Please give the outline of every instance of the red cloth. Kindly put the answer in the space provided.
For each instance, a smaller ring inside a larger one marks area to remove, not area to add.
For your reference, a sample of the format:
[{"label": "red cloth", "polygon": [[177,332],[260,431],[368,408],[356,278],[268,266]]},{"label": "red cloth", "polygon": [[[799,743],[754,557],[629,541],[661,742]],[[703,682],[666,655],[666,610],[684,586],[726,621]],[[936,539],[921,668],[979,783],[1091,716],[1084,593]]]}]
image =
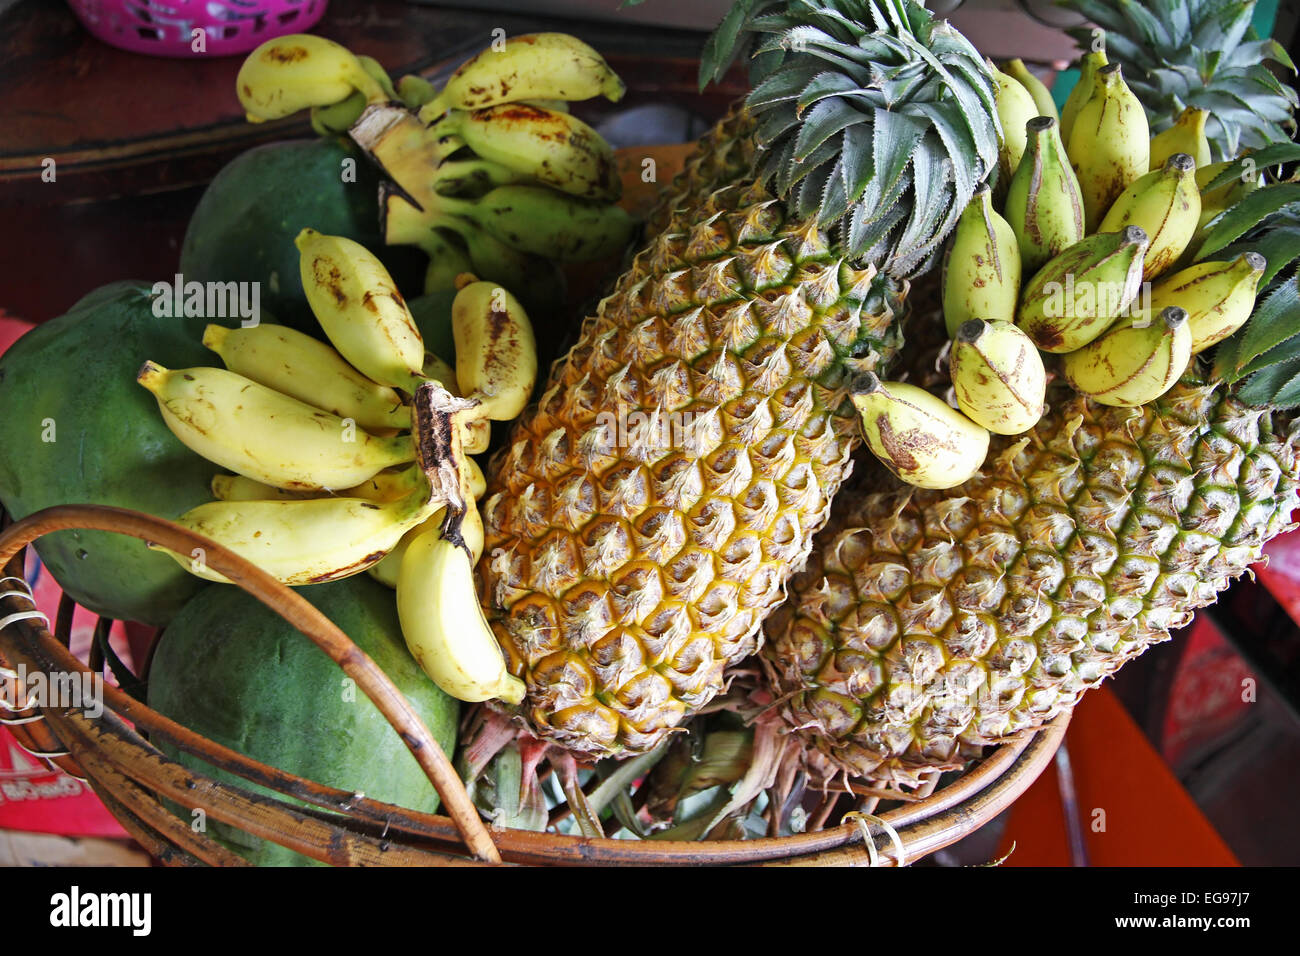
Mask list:
[{"label": "red cloth", "polygon": [[[28,753],[6,727],[0,725],[0,829],[78,836],[127,837],[126,832],[87,785]],[[55,619],[62,591],[29,548],[24,576],[34,595],[37,606],[51,621]],[[72,624],[71,651],[82,660],[87,660],[97,616],[77,607]],[[0,354],[32,325],[0,313]],[[110,646],[128,667],[132,666],[132,655],[124,626],[116,622],[110,634]]]}]

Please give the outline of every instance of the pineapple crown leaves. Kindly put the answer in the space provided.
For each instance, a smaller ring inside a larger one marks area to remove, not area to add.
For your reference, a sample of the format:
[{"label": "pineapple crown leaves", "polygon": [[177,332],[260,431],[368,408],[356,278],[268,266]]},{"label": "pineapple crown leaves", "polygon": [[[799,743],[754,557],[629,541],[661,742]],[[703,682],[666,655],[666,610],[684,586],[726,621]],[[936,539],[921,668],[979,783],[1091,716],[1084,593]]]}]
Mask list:
[{"label": "pineapple crown leaves", "polygon": [[[1294,72],[1296,66],[1278,41],[1260,38],[1250,26],[1256,0],[1056,0],[1059,5],[1081,14],[1104,30],[1107,59],[1121,64],[1125,81],[1145,107],[1153,133],[1169,127],[1187,106],[1208,110],[1206,133],[1215,160],[1233,159],[1242,148],[1254,148],[1289,138],[1296,126],[1292,114],[1297,105],[1296,92],[1277,78],[1269,63]],[[1094,33],[1090,26],[1068,30],[1084,50],[1091,48]]]},{"label": "pineapple crown leaves", "polygon": [[993,77],[983,58],[962,35],[912,0],[738,0],[706,43],[700,70],[701,85],[719,79],[740,54],[748,54],[751,90],[745,103],[756,120],[756,140],[761,152],[756,175],[801,217],[815,216],[820,225],[837,230],[842,250],[854,260],[871,262],[890,275],[905,279],[929,269],[976,187],[996,165],[999,134]]},{"label": "pineapple crown leaves", "polygon": [[[1300,293],[1296,265],[1300,258],[1300,182],[1289,180],[1265,184],[1247,194],[1210,224],[1196,259],[1231,259],[1246,251],[1259,252],[1267,261],[1255,307],[1247,324],[1217,347],[1214,358],[1214,376],[1234,386],[1237,397],[1253,405],[1286,408],[1300,406]],[[1207,185],[1207,189],[1224,186],[1235,177],[1300,159],[1300,145],[1280,142],[1233,163]]]}]

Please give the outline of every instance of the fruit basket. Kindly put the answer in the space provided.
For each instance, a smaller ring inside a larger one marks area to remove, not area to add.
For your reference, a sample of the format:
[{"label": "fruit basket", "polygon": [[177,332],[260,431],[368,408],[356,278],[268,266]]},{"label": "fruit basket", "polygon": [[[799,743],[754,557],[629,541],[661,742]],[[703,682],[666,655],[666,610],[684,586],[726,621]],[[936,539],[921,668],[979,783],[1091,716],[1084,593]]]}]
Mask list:
[{"label": "fruit basket", "polygon": [[[213,548],[209,563],[309,635],[385,712],[396,734],[425,751],[421,763],[443,800],[447,815],[420,813],[317,784],[250,759],[186,730],[116,687],[105,685],[103,715],[92,719],[74,708],[36,708],[23,699],[16,679],[18,666],[47,673],[90,674],[93,670],[70,654],[65,643],[74,605],[65,596],[53,627],[32,603],[21,574],[23,547],[45,534],[68,529],[104,530],[156,541],[184,553],[199,539],[184,529],[146,515],[96,506],[65,506],[32,515],[0,532],[0,558],[6,570],[0,600],[0,663],[7,713],[0,719],[29,752],[86,781],[140,844],[164,865],[246,865],[243,859],[169,813],[161,801],[171,799],[314,859],[336,865],[463,865],[501,862],[534,865],[852,865],[912,863],[965,837],[990,821],[1021,795],[1051,761],[1069,723],[1068,712],[1037,732],[993,750],[941,786],[936,776],[909,801],[880,805],[880,797],[864,796],[859,819],[786,837],[698,842],[602,839],[505,829],[487,829],[443,752],[418,720],[392,703],[397,692],[346,636],[291,590],[224,548]],[[146,737],[164,739],[210,764],[278,792],[293,803],[270,799],[190,770],[165,757]]]},{"label": "fruit basket", "polygon": [[[11,723],[31,751],[86,779],[149,852],[168,864],[266,862],[241,841],[332,864],[910,864],[982,827],[1026,789],[1055,753],[1077,699],[1213,601],[1290,522],[1300,470],[1289,309],[1296,302],[1290,183],[1269,172],[1300,157],[1272,116],[1291,115],[1295,92],[1269,86],[1246,158],[1236,128],[1207,129],[1204,108],[1163,117],[1095,50],[1061,117],[1046,90],[1001,72],[913,0],[854,0],[859,17],[800,3],[815,31],[760,14],[783,0],[740,3],[705,48],[700,74],[718,79],[749,49],[753,90],[699,141],[663,190],[653,155],[620,154],[566,105],[626,90],[597,51],[564,34],[521,35],[465,61],[440,89],[306,33],[267,42],[244,61],[235,88],[250,120],[272,122],[309,109],[326,170],[359,149],[383,176],[350,222],[268,220],[258,232],[265,261],[226,263],[253,294],[266,274],[278,322],[222,327],[174,287],[105,286],[16,346],[0,367],[10,453],[57,417],[83,441],[45,448],[46,480],[11,480],[0,643]],[[66,602],[52,631],[21,586],[19,551],[54,532],[38,549],[75,599],[102,614],[168,626],[151,663],[133,674],[103,648],[83,666],[66,651]],[[277,685],[261,675],[288,672],[282,630],[357,701],[383,737],[360,744],[314,710],[262,713],[279,689],[337,711],[326,683]],[[93,683],[109,667],[101,717],[25,696],[22,670]],[[179,272],[218,276],[202,256],[252,248],[255,237],[195,213]],[[58,489],[61,477],[116,457],[114,407],[138,433],[126,449],[173,449],[176,465],[145,454],[108,462],[131,486]],[[335,598],[335,612],[382,606],[392,658],[308,594],[342,595],[359,580],[382,595]],[[65,412],[43,403],[56,359],[92,383]],[[594,275],[578,329],[556,314],[573,263]],[[421,709],[401,672],[472,709]],[[255,174],[239,189],[220,176],[199,206],[221,209],[220,193],[265,197]],[[383,260],[398,245],[424,253],[423,284]],[[408,764],[415,788],[378,792],[394,776],[380,743]],[[278,742],[352,767],[293,762]],[[225,698],[207,694],[234,675],[253,677]],[[242,296],[215,318],[252,318]],[[140,541],[175,560],[146,567]]]}]

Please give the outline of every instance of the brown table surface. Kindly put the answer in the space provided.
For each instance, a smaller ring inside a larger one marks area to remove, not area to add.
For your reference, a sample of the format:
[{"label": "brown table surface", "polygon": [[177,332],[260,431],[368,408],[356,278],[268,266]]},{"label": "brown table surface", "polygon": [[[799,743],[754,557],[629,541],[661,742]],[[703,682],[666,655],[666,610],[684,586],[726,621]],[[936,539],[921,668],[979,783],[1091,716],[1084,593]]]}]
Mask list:
[{"label": "brown table surface", "polygon": [[[22,0],[0,14],[0,216],[0,310],[37,322],[59,315],[86,292],[115,279],[169,277],[174,271],[185,226],[205,183],[237,153],[264,142],[312,134],[304,116],[256,126],[246,123],[234,94],[234,79],[243,57],[172,59],[133,54],[102,44],[84,31],[65,5],[44,0]],[[411,72],[437,78],[489,43],[498,26],[511,34],[553,29],[575,34],[599,48],[628,84],[629,92],[618,106],[600,100],[575,105],[575,113],[595,124],[615,110],[663,102],[679,103],[710,120],[743,90],[738,72],[727,85],[700,95],[695,84],[696,60],[704,35],[688,31],[638,27],[631,31],[617,23],[544,19],[462,8],[433,7],[394,0],[335,1],[314,31],[340,41],[355,51],[376,57],[394,77]],[[44,183],[39,176],[46,157],[55,160],[56,181]]]}]

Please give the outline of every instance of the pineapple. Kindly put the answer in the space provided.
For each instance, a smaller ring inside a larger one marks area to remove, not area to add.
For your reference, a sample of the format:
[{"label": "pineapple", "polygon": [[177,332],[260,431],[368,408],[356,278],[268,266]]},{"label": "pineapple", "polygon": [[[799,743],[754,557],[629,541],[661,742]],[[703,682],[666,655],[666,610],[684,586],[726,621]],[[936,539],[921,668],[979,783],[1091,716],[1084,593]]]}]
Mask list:
[{"label": "pineapple", "polygon": [[[791,601],[769,619],[764,661],[770,692],[814,759],[806,762],[897,789],[913,787],[938,770],[955,769],[986,745],[1002,743],[1049,720],[1153,643],[1164,640],[1261,556],[1262,544],[1289,526],[1300,481],[1300,416],[1288,410],[1300,405],[1300,301],[1292,182],[1263,185],[1216,220],[1203,237],[1202,255],[1228,260],[1248,250],[1267,253],[1263,288],[1248,324],[1194,362],[1181,383],[1152,404],[1132,409],[1103,407],[1059,384],[1048,394],[1049,412],[1027,435],[995,439],[982,472],[960,487],[942,493],[903,488],[880,470],[841,496],[831,523],[818,537],[809,566],[791,582]],[[913,299],[921,320],[908,345],[916,380],[931,388],[939,381],[929,340],[943,338],[943,323],[936,299],[919,306],[927,287]],[[1254,155],[1278,157],[1295,153],[1293,144],[1279,144]],[[1239,176],[1251,160],[1242,159],[1224,175]]]},{"label": "pineapple", "polygon": [[1001,743],[1050,719],[1154,642],[1163,641],[1260,556],[1263,543],[1286,528],[1296,502],[1298,433],[1278,431],[1271,412],[1244,404],[1212,385],[1186,380],[1155,403],[1135,409],[1102,407],[1061,386],[1049,400],[1053,408],[1026,437],[998,439],[981,474],[956,489],[939,493],[898,488],[858,496],[819,537],[810,565],[791,583],[792,600],[770,619],[765,660],[787,722],[840,769],[892,787],[916,787],[925,771],[957,769],[983,745]]},{"label": "pineapple", "polygon": [[757,650],[764,617],[783,601],[788,578],[804,561],[849,466],[859,427],[848,395],[856,374],[879,367],[897,351],[908,278],[929,267],[977,184],[997,160],[993,80],[978,54],[962,36],[909,0],[740,0],[706,50],[705,77],[724,71],[742,47],[753,50],[750,97],[705,140],[705,151],[676,185],[655,234],[582,328],[578,345],[554,366],[539,405],[525,414],[493,464],[483,512],[486,534],[480,595],[512,672],[526,680],[528,695],[519,713],[539,736],[590,757],[625,756],[653,748],[724,688],[726,667]]},{"label": "pineapple", "polygon": [[[1295,67],[1282,45],[1271,39],[1260,39],[1251,27],[1255,0],[1153,0],[1143,3],[1120,0],[1060,0],[1062,5],[1082,15],[1105,30],[1105,51],[1109,61],[1121,63],[1124,80],[1145,106],[1153,134],[1170,127],[1185,107],[1197,107],[1210,111],[1205,128],[1214,161],[1233,159],[1242,148],[1255,148],[1287,138],[1296,129],[1290,113],[1297,103],[1296,92],[1278,80],[1269,64],[1275,64],[1294,73]],[[1081,27],[1069,31],[1086,50],[1093,42],[1092,27]]]}]

